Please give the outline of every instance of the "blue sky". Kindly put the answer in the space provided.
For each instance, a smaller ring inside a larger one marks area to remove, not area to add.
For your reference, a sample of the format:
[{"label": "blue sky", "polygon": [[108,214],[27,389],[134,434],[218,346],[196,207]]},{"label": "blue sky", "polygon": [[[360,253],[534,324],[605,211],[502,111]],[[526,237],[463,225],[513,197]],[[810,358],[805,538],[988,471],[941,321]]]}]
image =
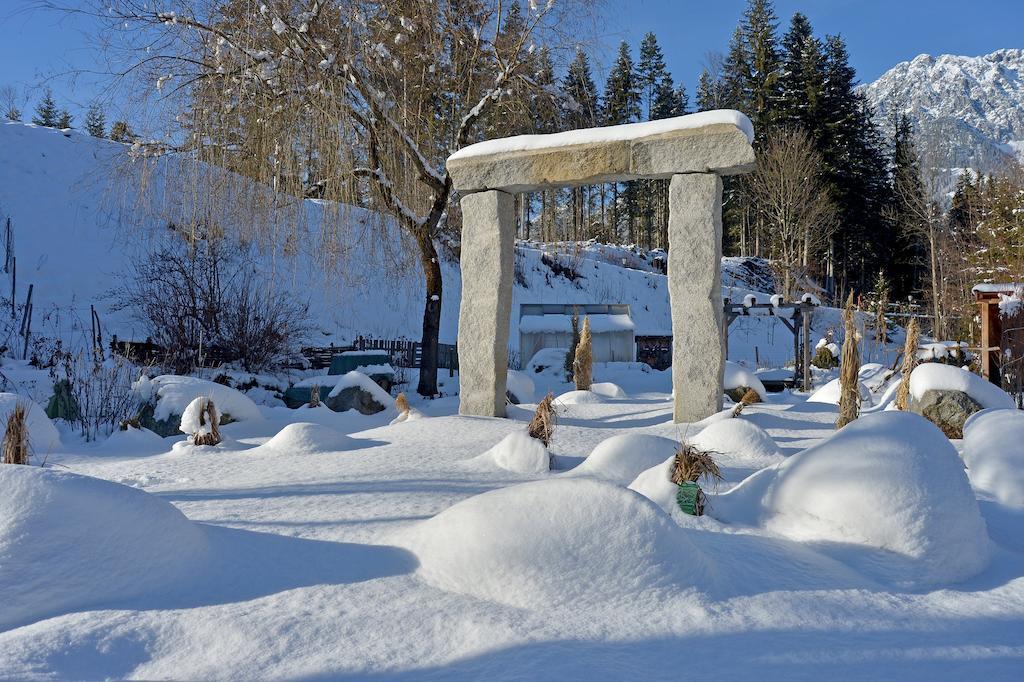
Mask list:
[{"label": "blue sky", "polygon": [[[775,4],[783,31],[794,11],[807,13],[817,33],[841,33],[848,42],[852,62],[862,81],[872,81],[893,65],[922,53],[982,55],[1003,47],[1024,47],[1024,0],[778,0]],[[598,38],[594,50],[599,79],[603,80],[604,66],[610,62],[619,41],[625,38],[635,50],[644,32],[655,31],[666,54],[667,63],[677,81],[681,79],[691,94],[708,51],[723,51],[745,5],[745,0],[604,0],[603,18],[597,25]],[[87,20],[27,9],[35,0],[0,0],[0,85],[9,84],[28,90],[29,110],[39,96],[35,87],[49,77],[75,70],[105,69],[95,54],[92,27]],[[67,77],[57,77],[50,81],[60,102],[76,113],[101,91],[102,79],[83,74],[72,84]],[[109,118],[120,116],[115,98]],[[584,35],[595,30],[587,25]]]}]

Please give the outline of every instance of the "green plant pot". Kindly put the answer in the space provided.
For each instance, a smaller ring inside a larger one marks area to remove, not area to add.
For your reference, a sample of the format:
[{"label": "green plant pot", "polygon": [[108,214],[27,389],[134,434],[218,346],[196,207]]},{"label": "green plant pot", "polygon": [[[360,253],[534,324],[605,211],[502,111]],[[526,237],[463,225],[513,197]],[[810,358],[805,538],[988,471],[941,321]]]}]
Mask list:
[{"label": "green plant pot", "polygon": [[706,499],[699,485],[694,482],[686,482],[679,485],[676,497],[677,503],[682,511],[690,515],[699,516],[703,515]]}]

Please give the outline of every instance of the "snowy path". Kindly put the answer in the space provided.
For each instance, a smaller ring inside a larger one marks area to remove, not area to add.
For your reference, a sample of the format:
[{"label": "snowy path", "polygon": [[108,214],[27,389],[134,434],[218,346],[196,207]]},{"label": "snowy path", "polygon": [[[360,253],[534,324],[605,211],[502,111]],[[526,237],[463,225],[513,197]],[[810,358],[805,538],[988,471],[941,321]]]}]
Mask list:
[{"label": "snowy path", "polygon": [[[419,561],[406,540],[425,520],[475,495],[530,480],[558,478],[559,471],[530,477],[468,463],[528,419],[530,409],[513,409],[515,421],[457,417],[453,398],[425,406],[430,418],[387,427],[388,418],[305,411],[301,417],[353,435],[359,448],[340,452],[290,453],[261,446],[299,413],[280,410],[266,421],[225,426],[224,432],[236,441],[225,451],[203,452],[180,446],[156,455],[109,454],[87,448],[54,459],[75,472],[138,486],[172,503],[203,528],[213,549],[189,582],[124,603],[97,604],[100,609],[60,615],[0,633],[0,678],[342,679],[348,677],[542,679],[679,678],[693,676],[813,679],[829,676],[881,679],[1021,679],[1024,668],[1024,513],[984,499],[981,506],[997,549],[991,567],[966,583],[928,591],[906,591],[875,582],[837,556],[871,557],[851,545],[827,552],[753,528],[730,526],[706,517],[688,522],[692,542],[717,567],[706,583],[693,588],[676,583],[625,593],[583,587],[571,602],[521,608],[434,587],[418,574]],[[666,395],[644,393],[636,400],[564,407],[552,448],[559,468],[571,468],[607,437],[628,432],[679,438]],[[748,408],[743,417],[765,428],[788,456],[832,434],[833,406],[781,403]],[[726,468],[725,490],[753,472],[754,468]]]}]

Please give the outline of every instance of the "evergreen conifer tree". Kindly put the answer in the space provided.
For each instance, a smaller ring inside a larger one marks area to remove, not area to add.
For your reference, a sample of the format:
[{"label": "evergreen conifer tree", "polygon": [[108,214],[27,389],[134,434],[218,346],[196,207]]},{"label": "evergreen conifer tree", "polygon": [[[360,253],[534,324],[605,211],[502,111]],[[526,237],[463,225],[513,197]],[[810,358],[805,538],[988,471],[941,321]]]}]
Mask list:
[{"label": "evergreen conifer tree", "polygon": [[98,102],[94,102],[89,105],[86,116],[85,123],[85,128],[88,133],[95,137],[105,137],[106,133],[106,120],[105,115]]},{"label": "evergreen conifer tree", "polygon": [[[602,111],[602,119],[605,126],[635,122],[641,118],[640,89],[639,78],[635,70],[629,46],[624,40],[620,44],[617,57],[606,81]],[[632,243],[637,243],[637,223],[640,190],[636,183],[626,183],[621,189],[618,183],[612,183],[612,231]],[[620,234],[620,227],[624,222],[625,234]]]},{"label": "evergreen conifer tree", "polygon": [[798,12],[793,15],[790,27],[782,40],[782,69],[780,77],[778,122],[784,125],[801,127],[807,132],[821,149],[823,128],[824,65],[821,41],[814,37],[811,25],[806,16]]},{"label": "evergreen conifer tree", "polygon": [[73,117],[67,109],[62,109],[59,114],[56,127],[62,129],[72,128],[73,123]]},{"label": "evergreen conifer tree", "polygon": [[655,117],[655,100],[658,95],[658,91],[668,74],[664,60],[664,56],[654,33],[649,32],[644,37],[640,45],[637,68],[637,77],[646,111],[648,121],[659,117]]},{"label": "evergreen conifer tree", "polygon": [[44,96],[36,108],[36,113],[32,120],[34,124],[47,127],[56,127],[59,120],[59,116],[56,104],[52,96],[52,92],[48,89],[44,92]]}]

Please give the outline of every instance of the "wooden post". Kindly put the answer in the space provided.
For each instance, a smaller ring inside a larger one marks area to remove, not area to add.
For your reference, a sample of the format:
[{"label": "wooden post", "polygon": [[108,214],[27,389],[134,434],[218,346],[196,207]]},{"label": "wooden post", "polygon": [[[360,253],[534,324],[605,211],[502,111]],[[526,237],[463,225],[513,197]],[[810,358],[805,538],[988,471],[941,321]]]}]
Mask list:
[{"label": "wooden post", "polygon": [[810,315],[808,310],[802,310],[803,345],[802,360],[803,384],[803,391],[807,392],[811,389],[810,352]]}]

